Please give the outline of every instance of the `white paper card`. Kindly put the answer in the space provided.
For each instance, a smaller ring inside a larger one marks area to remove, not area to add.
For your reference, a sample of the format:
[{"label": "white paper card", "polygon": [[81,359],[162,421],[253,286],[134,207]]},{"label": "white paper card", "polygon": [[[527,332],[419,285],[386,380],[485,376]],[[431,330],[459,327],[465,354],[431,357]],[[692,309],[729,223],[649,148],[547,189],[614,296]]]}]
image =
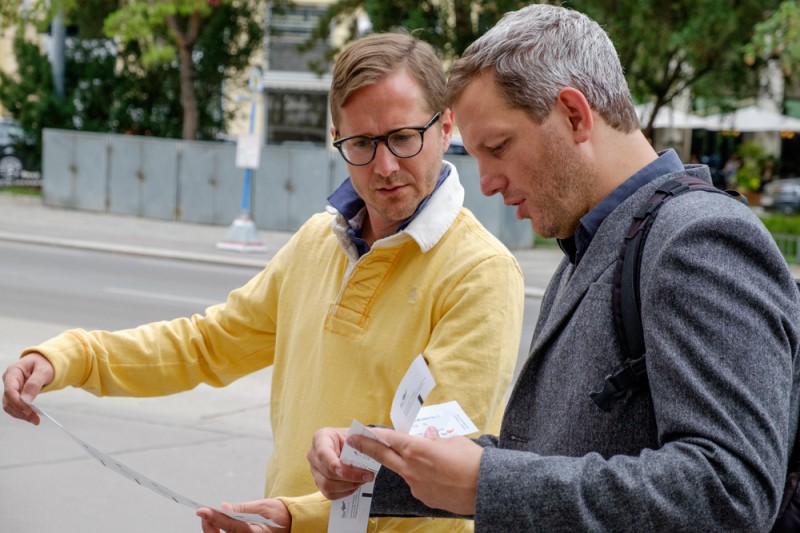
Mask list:
[{"label": "white paper card", "polygon": [[130,480],[154,492],[179,504],[195,509],[202,507],[214,509],[230,517],[238,520],[280,528],[284,527],[256,514],[244,513],[238,513],[216,509],[211,506],[199,503],[179,494],[139,473],[96,448],[78,437],[70,431],[57,420],[37,406],[29,404],[36,413],[50,420],[60,428],[92,457],[105,467]]},{"label": "white paper card", "polygon": [[331,502],[331,510],[329,518],[328,533],[364,533],[367,529],[374,485],[374,481],[361,485],[357,491],[352,495],[348,497],[335,500]]},{"label": "white paper card", "polygon": [[428,395],[435,385],[435,381],[421,353],[414,360],[407,371],[395,393],[390,413],[390,417],[395,430],[405,433],[409,432],[418,413]]},{"label": "white paper card", "polygon": [[[408,433],[424,401],[435,385],[435,381],[423,358],[420,353],[409,367],[395,392],[390,413],[395,430]],[[365,533],[368,523],[374,481],[363,485],[355,494],[332,501],[328,527],[328,533]],[[381,465],[373,459],[357,451],[346,444],[340,455],[340,459],[346,464],[359,467],[377,473]],[[358,421],[354,420],[348,432],[348,436],[355,434],[366,436],[379,441],[388,446],[387,442]]]},{"label": "white paper card", "polygon": [[417,436],[423,436],[426,429],[430,426],[437,428],[440,438],[445,439],[450,437],[466,435],[477,432],[478,428],[475,425],[463,410],[456,400],[448,402],[426,406],[421,408],[412,426],[410,434]]},{"label": "white paper card", "polygon": [[[341,461],[345,464],[367,470],[377,473],[381,466],[379,462],[353,448],[349,444],[345,444],[340,456]],[[389,446],[388,442],[370,430],[365,426],[354,419],[348,432],[348,436],[353,435],[358,435],[365,436]]]},{"label": "white paper card", "polygon": [[[374,481],[363,485],[352,495],[332,501],[328,527],[328,533],[364,533],[367,529]],[[339,456],[343,463],[377,473],[382,464],[346,444]],[[377,441],[389,447],[387,441],[356,420],[353,421],[347,435],[361,435]]]}]

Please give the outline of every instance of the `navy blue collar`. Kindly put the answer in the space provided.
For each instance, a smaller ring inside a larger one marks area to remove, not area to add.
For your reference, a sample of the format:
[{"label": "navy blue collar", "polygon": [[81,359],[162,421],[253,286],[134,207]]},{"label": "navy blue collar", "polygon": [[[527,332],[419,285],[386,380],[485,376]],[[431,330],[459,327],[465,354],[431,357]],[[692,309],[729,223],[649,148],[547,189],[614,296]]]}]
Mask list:
[{"label": "navy blue collar", "polygon": [[671,173],[683,171],[684,167],[676,152],[672,148],[660,153],[658,158],[631,176],[582,217],[579,225],[574,236],[567,239],[558,240],[559,245],[569,259],[572,264],[577,265],[587,250],[598,229],[607,216],[629,197],[643,186],[661,176]]},{"label": "navy blue collar", "polygon": [[[361,236],[361,228],[355,229],[349,223],[365,206],[365,202],[360,198],[355,190],[349,177],[328,197],[328,203],[338,211],[343,216],[349,227],[347,231],[348,235],[356,247],[360,257],[369,251],[369,245]],[[430,198],[450,174],[450,166],[443,164],[436,184],[433,191],[421,201],[412,215],[403,221],[397,229],[398,233],[406,228],[427,204]]]}]

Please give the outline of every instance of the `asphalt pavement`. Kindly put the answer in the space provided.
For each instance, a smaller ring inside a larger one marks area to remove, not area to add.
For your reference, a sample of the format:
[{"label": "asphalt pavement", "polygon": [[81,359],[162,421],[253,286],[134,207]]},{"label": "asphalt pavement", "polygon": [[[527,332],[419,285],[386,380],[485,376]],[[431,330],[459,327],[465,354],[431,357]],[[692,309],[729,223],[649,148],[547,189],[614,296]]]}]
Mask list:
[{"label": "asphalt pavement", "polygon": [[[97,398],[80,390],[68,389],[41,395],[35,403],[58,420],[71,434],[146,477],[190,499],[209,505],[258,498],[263,492],[264,472],[273,441],[268,422],[270,369],[246,377],[222,389],[201,386],[188,392],[162,398]],[[38,533],[52,530],[70,533],[185,532],[200,531],[199,521],[192,510],[140,486],[104,467],[89,455],[69,434],[47,419],[37,428],[0,413],[0,532]],[[289,232],[257,231],[264,252],[221,251],[216,245],[224,239],[228,227],[186,223],[46,207],[39,198],[0,194],[0,240],[201,262],[262,267],[291,236]],[[14,361],[23,348],[62,332],[64,325],[0,317],[0,371]],[[514,251],[525,275],[527,297],[538,299],[562,255],[554,248],[534,248]]]}]

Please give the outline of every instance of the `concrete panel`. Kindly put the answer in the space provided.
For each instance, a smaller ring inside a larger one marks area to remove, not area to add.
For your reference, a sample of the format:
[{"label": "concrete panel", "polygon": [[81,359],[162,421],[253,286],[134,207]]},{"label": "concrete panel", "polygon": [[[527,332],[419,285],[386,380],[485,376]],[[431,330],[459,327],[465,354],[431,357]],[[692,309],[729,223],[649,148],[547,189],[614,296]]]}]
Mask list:
[{"label": "concrete panel", "polygon": [[142,143],[134,137],[110,136],[109,141],[109,149],[108,208],[111,213],[141,216],[140,205],[140,194],[143,177],[141,170],[143,156],[142,151]]},{"label": "concrete panel", "polygon": [[139,216],[169,220],[176,220],[176,212],[178,188],[178,178],[177,141],[170,141],[162,139],[146,139],[141,142],[142,155],[141,162],[141,186],[139,192]]},{"label": "concrete panel", "polygon": [[74,187],[74,208],[95,211],[107,211],[108,141],[108,135],[76,132],[72,134],[76,140],[75,148],[69,168],[69,175]]},{"label": "concrete panel", "polygon": [[178,175],[178,218],[183,221],[216,224],[228,224],[241,212],[241,181],[236,185],[234,161],[235,152],[231,153],[232,145],[206,142],[181,142]]},{"label": "concrete panel", "polygon": [[66,135],[63,131],[46,128],[43,133],[42,190],[43,202],[47,205],[58,207],[74,207],[74,185],[72,180],[68,179],[70,175],[69,167],[74,149],[75,140],[72,136]]},{"label": "concrete panel", "polygon": [[97,211],[106,211],[106,179],[108,164],[106,135],[63,131],[46,129],[44,135],[43,185],[45,203],[49,205]]},{"label": "concrete panel", "polygon": [[109,193],[109,211],[116,213],[168,220],[174,219],[177,193],[177,171],[176,144],[165,139],[156,139],[134,136],[110,136]]},{"label": "concrete panel", "polygon": [[285,186],[288,194],[287,217],[286,221],[287,229],[298,227],[313,214],[322,211],[326,206],[328,193],[329,153],[325,150],[318,149],[314,150],[293,149],[289,150],[290,158],[290,173]]},{"label": "concrete panel", "polygon": [[294,231],[297,227],[289,227],[289,192],[286,187],[289,182],[291,156],[288,150],[272,146],[264,146],[262,150],[260,167],[253,172],[253,208],[253,220],[257,227],[261,229]]}]

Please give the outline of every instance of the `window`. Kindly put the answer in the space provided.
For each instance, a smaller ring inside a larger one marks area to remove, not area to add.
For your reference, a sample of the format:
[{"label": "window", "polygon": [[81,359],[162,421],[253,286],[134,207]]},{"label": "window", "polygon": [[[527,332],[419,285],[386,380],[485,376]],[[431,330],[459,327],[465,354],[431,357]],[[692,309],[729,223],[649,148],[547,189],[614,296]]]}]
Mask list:
[{"label": "window", "polygon": [[327,94],[318,92],[297,92],[275,91],[267,91],[268,108],[267,144],[280,144],[288,142],[310,142],[322,145],[326,143],[327,113]]}]

